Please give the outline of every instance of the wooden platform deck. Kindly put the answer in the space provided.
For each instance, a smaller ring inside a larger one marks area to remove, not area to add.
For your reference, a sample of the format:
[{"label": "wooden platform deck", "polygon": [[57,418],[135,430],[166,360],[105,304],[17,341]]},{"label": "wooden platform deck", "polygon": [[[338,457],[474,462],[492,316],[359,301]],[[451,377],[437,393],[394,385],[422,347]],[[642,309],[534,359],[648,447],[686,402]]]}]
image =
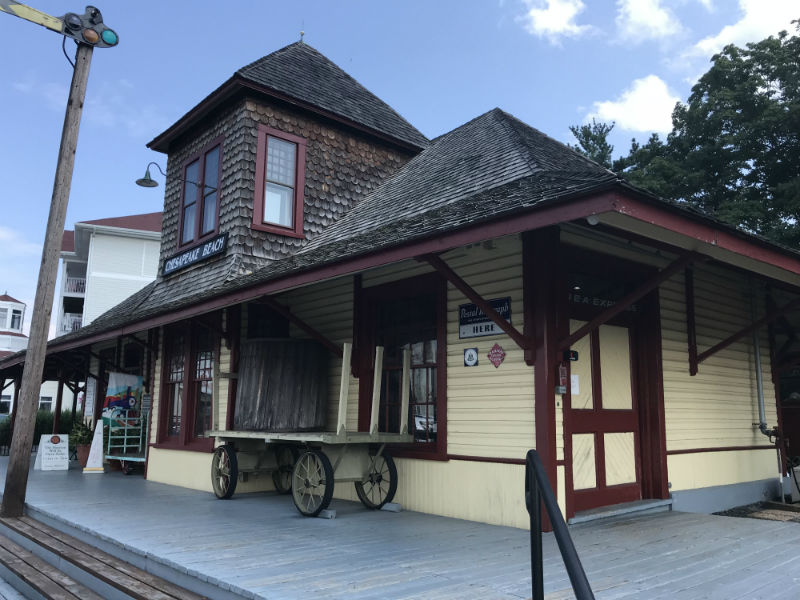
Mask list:
[{"label": "wooden platform deck", "polygon": [[[146,481],[141,476],[120,474],[84,475],[80,472],[31,472],[27,498],[33,516],[65,525],[130,561],[129,554],[145,566],[171,569],[224,590],[228,597],[286,599],[313,597],[317,599],[380,600],[404,599],[515,600],[530,598],[529,532],[410,512],[367,512],[360,504],[333,500],[336,520],[302,518],[289,497],[270,494],[238,495],[227,501],[217,500],[213,495]],[[574,525],[570,529],[597,599],[699,599],[800,598],[800,524],[672,512]],[[545,535],[545,589],[550,599],[573,597],[552,535]],[[0,459],[0,477],[4,477],[7,458]]]}]

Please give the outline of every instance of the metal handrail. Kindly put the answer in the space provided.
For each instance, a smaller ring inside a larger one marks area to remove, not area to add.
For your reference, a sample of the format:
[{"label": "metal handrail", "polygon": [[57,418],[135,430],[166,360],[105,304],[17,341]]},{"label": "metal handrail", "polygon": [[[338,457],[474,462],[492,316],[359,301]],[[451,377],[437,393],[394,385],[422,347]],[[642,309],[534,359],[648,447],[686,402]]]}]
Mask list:
[{"label": "metal handrail", "polygon": [[525,500],[530,519],[532,600],[544,600],[543,582],[542,523],[542,514],[541,507],[543,503],[552,525],[555,537],[574,592],[577,600],[594,600],[594,595],[564,520],[540,458],[535,450],[529,450],[526,457]]}]

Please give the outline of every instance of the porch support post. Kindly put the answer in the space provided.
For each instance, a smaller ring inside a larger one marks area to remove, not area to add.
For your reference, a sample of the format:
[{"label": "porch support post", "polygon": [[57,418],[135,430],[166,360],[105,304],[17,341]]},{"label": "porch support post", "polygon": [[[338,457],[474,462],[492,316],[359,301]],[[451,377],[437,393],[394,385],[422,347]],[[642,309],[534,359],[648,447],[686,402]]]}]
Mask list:
[{"label": "porch support post", "polygon": [[685,285],[686,320],[687,330],[687,337],[689,364],[689,371],[691,376],[697,375],[698,369],[698,359],[696,335],[695,301],[694,284],[694,271],[691,267],[686,269],[684,273]]},{"label": "porch support post", "polygon": [[676,273],[685,268],[688,264],[697,259],[696,254],[688,254],[679,258],[653,276],[650,280],[645,282],[614,305],[605,310],[591,321],[580,328],[559,343],[559,350],[567,350],[572,344],[625,310],[635,302],[642,298]]},{"label": "porch support post", "polygon": [[59,372],[58,377],[58,382],[57,395],[54,415],[53,416],[53,426],[52,433],[54,434],[58,433],[60,422],[60,417],[62,406],[64,387],[63,373]]},{"label": "porch support post", "polygon": [[269,296],[264,296],[258,300],[269,307],[325,346],[331,353],[340,358],[343,357],[343,349],[333,342],[295,315],[287,308]]},{"label": "porch support post", "polygon": [[13,430],[14,430],[19,400],[21,388],[21,381],[20,377],[16,377],[14,381],[15,386],[15,390],[11,415],[10,419],[11,421],[10,427],[13,435]]},{"label": "porch support post", "polygon": [[749,326],[744,328],[725,339],[714,346],[706,350],[698,355],[698,363],[702,362],[707,358],[726,348],[741,338],[749,334],[763,326],[772,322],[787,313],[799,307],[800,307],[800,297],[798,297],[788,303],[759,319]]},{"label": "porch support post", "polygon": [[510,324],[485,300],[459,276],[437,255],[428,254],[419,258],[428,263],[482,311],[495,324],[504,332],[523,350],[528,350],[533,346],[532,342]]},{"label": "porch support post", "polygon": [[[523,234],[523,278],[524,300],[526,306],[525,315],[530,317],[526,322],[526,329],[531,332],[533,339],[534,376],[535,446],[544,466],[545,472],[553,489],[557,490],[555,399],[555,389],[558,364],[558,307],[561,296],[558,283],[560,234],[558,227],[550,227]],[[542,517],[545,530],[551,530],[552,526],[546,514]]]},{"label": "porch support post", "polygon": [[74,387],[75,388],[71,388],[73,395],[71,414],[72,420],[73,426],[75,422],[75,417],[77,409],[77,405],[78,395],[80,387],[78,382],[76,380]]}]

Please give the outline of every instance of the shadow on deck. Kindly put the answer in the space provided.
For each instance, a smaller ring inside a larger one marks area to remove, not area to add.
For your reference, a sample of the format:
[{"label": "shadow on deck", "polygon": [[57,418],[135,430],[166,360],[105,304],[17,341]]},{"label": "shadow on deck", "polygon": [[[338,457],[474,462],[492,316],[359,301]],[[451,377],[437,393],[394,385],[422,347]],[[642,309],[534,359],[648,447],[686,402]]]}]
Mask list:
[{"label": "shadow on deck", "polygon": [[[335,500],[336,520],[310,519],[299,516],[290,497],[270,494],[238,495],[224,502],[211,495],[113,473],[89,476],[73,469],[67,472],[31,472],[27,496],[29,514],[59,528],[68,529],[101,548],[163,577],[166,570],[203,583],[205,595],[250,598],[345,598],[355,600],[399,598],[509,600],[530,597],[530,563],[528,531],[409,512],[368,512],[360,504]],[[665,512],[572,525],[570,531],[597,598],[800,598],[800,524],[674,512]],[[543,539],[545,588],[548,598],[572,598],[571,588],[552,534]],[[0,475],[5,479],[6,458],[0,458]]]}]

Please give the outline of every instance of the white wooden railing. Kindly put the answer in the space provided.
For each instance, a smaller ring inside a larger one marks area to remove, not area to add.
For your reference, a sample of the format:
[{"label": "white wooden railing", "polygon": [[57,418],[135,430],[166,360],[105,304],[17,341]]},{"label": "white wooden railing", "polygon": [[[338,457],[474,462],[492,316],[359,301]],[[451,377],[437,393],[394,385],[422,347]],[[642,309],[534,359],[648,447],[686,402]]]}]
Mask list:
[{"label": "white wooden railing", "polygon": [[64,292],[72,294],[85,294],[86,284],[86,279],[78,277],[66,277],[64,284]]},{"label": "white wooden railing", "polygon": [[82,314],[78,313],[64,313],[59,330],[60,334],[68,333],[80,329],[82,325]]}]

